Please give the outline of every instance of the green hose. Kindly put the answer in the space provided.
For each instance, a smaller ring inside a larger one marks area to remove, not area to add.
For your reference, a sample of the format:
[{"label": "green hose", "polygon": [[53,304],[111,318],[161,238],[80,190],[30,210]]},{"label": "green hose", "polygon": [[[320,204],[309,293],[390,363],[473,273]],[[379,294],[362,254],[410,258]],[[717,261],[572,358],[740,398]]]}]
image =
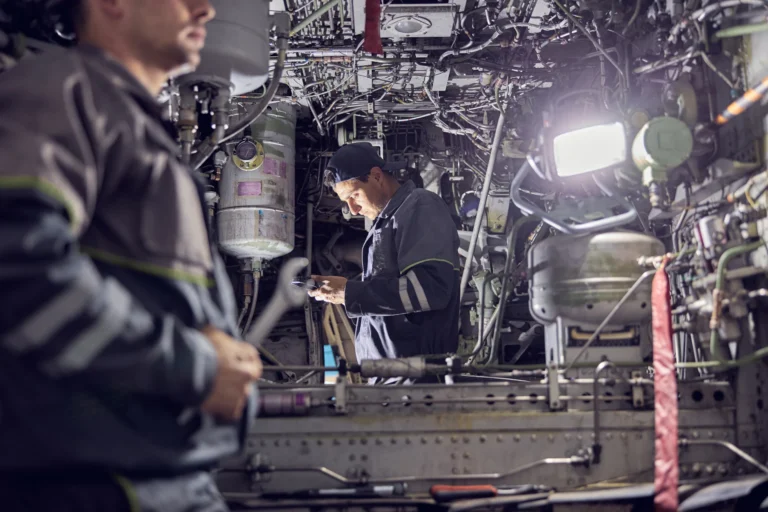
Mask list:
[{"label": "green hose", "polygon": [[768,22],[762,23],[742,25],[731,27],[717,31],[714,35],[715,39],[720,39],[745,36],[768,30]]},{"label": "green hose", "polygon": [[715,368],[719,368],[722,370],[726,370],[757,362],[764,358],[768,357],[768,347],[763,347],[749,355],[739,359],[730,361],[706,361],[700,362],[678,363],[674,366],[677,368],[690,368],[694,369]]},{"label": "green hose", "polygon": [[[722,358],[719,351],[719,319],[721,306],[720,306],[722,291],[725,281],[725,276],[728,264],[734,258],[753,251],[763,246],[765,242],[761,241],[731,248],[725,251],[720,258],[718,263],[715,288],[713,292],[714,305],[712,319],[710,323],[711,332],[710,341],[710,351],[711,355],[716,361],[718,365],[727,364],[731,366],[738,361],[733,361],[729,362]],[[751,356],[756,356],[756,352]]]}]

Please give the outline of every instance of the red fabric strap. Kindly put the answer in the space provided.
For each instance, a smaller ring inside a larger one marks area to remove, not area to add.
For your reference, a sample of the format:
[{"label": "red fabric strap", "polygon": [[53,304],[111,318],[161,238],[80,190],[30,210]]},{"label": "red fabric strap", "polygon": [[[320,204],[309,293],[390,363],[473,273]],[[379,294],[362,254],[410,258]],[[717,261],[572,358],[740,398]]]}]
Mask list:
[{"label": "red fabric strap", "polygon": [[383,48],[380,33],[380,21],[381,9],[380,0],[366,0],[365,7],[365,24],[363,50],[373,54],[383,54]]},{"label": "red fabric strap", "polygon": [[660,512],[670,512],[678,510],[678,489],[679,477],[678,454],[678,405],[677,380],[672,340],[672,326],[669,279],[665,269],[666,258],[653,278],[652,291],[653,364],[654,371],[655,429],[655,511]]}]

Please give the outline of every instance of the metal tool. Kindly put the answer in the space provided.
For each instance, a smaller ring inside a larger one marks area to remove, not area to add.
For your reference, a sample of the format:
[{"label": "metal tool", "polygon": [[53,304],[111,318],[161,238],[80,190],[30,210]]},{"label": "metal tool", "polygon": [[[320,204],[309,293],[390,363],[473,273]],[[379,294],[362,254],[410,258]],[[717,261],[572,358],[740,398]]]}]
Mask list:
[{"label": "metal tool", "polygon": [[319,283],[312,279],[306,280],[294,280],[292,283],[293,285],[302,287],[306,290],[315,290],[321,287],[323,283]]},{"label": "metal tool", "polygon": [[284,263],[279,273],[277,286],[273,295],[266,307],[260,315],[252,329],[245,335],[245,341],[257,346],[268,336],[283,315],[288,311],[303,305],[307,297],[307,289],[306,285],[302,287],[294,285],[298,273],[308,266],[309,262],[307,258],[293,258]]}]

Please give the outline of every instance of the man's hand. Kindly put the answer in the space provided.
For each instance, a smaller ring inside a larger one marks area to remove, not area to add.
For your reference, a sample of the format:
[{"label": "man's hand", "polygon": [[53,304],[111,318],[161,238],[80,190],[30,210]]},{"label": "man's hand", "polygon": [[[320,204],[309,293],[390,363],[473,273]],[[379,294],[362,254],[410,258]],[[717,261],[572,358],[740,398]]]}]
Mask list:
[{"label": "man's hand", "polygon": [[251,384],[262,376],[262,365],[256,348],[250,344],[238,341],[218,329],[208,326],[201,331],[209,340],[216,351],[218,360],[217,372],[212,390],[200,408],[205,412],[226,420],[235,421],[241,417],[247,398],[251,391]]},{"label": "man's hand", "polygon": [[345,291],[347,280],[346,278],[337,276],[321,276],[313,275],[312,279],[321,286],[314,290],[308,292],[309,296],[313,297],[317,300],[342,305],[345,303]]}]

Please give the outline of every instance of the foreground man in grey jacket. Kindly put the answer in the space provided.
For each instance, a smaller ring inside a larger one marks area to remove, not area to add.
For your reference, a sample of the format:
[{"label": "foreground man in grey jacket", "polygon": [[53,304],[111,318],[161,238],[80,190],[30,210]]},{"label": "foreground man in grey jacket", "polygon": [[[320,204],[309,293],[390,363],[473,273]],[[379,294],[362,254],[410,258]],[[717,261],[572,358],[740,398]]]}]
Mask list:
[{"label": "foreground man in grey jacket", "polygon": [[340,276],[312,276],[322,286],[308,294],[319,300],[344,305],[348,316],[358,319],[355,340],[357,360],[407,357],[423,355],[442,355],[456,352],[458,343],[459,288],[459,238],[448,208],[438,195],[417,187],[410,181],[401,186],[390,173],[397,166],[385,163],[370,143],[351,143],[340,148],[329,162],[329,170],[334,182],[334,190],[355,215],[360,214],[374,222],[363,247],[363,275],[361,281],[350,281]]},{"label": "foreground man in grey jacket", "polygon": [[215,511],[226,509],[207,471],[222,457],[236,452],[241,442],[243,411],[262,368],[254,347],[235,340],[234,298],[222,263],[209,239],[200,183],[177,159],[177,145],[154,98],[172,72],[181,66],[196,66],[205,38],[205,24],[215,15],[207,0],[64,0],[74,11],[80,47],[28,59],[0,77],[0,379],[0,509],[4,511]]}]

